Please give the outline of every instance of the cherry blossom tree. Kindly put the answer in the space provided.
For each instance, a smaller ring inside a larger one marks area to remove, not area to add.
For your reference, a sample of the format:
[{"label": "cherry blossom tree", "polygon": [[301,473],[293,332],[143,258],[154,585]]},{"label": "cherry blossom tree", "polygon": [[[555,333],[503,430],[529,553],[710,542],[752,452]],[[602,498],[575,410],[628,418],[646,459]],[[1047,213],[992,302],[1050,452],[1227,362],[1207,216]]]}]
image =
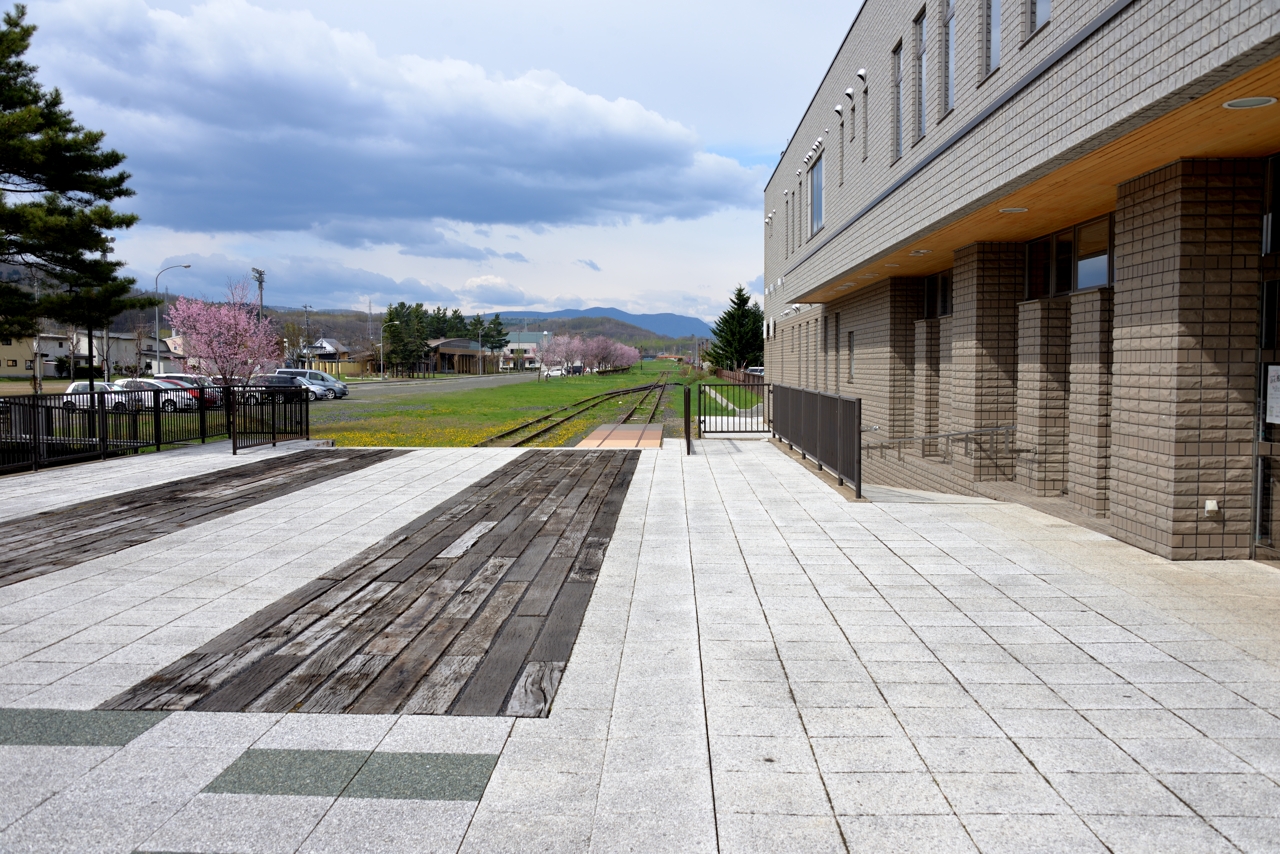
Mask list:
[{"label": "cherry blossom tree", "polygon": [[269,318],[258,319],[256,306],[249,298],[250,289],[248,279],[229,282],[227,300],[218,304],[180,297],[167,313],[167,318],[176,335],[181,336],[181,346],[189,370],[220,379],[222,385],[243,384],[254,376],[268,372],[278,365],[281,355],[279,338]]}]

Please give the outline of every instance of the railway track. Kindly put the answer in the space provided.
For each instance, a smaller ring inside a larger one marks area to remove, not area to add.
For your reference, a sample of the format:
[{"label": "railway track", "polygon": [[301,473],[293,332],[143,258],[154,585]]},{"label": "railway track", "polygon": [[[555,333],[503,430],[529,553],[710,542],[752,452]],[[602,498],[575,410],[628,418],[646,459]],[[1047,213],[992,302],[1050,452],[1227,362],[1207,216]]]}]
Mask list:
[{"label": "railway track", "polygon": [[[476,447],[522,447],[585,415],[601,405],[629,395],[641,395],[636,402],[616,423],[652,423],[659,413],[669,371],[663,371],[655,382],[647,385],[615,390],[592,396],[560,408],[481,441]],[[643,422],[634,421],[638,412],[644,418]],[[652,404],[646,407],[646,403],[652,398]]]}]

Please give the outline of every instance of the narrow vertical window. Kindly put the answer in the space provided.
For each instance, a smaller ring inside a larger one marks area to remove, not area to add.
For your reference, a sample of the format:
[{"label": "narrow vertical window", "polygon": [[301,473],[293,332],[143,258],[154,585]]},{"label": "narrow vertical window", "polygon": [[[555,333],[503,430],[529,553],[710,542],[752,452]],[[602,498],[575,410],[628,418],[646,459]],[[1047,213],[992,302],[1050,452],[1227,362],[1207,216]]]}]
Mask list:
[{"label": "narrow vertical window", "polygon": [[893,115],[892,120],[891,155],[893,160],[900,158],[903,150],[904,97],[902,53],[902,46],[901,42],[892,52]]},{"label": "narrow vertical window", "polygon": [[840,312],[834,313],[833,328],[833,339],[835,355],[835,378],[838,394],[841,381],[840,349]]},{"label": "narrow vertical window", "polygon": [[942,89],[943,101],[942,110],[944,115],[954,107],[954,83],[955,49],[953,36],[954,20],[954,0],[945,0],[942,40]]},{"label": "narrow vertical window", "polygon": [[864,162],[868,157],[868,104],[869,98],[868,91],[865,87],[862,92],[861,126],[860,129],[862,141],[862,147],[861,158]]},{"label": "narrow vertical window", "polygon": [[810,236],[817,233],[823,226],[823,159],[820,155],[809,172],[810,214]]},{"label": "narrow vertical window", "polygon": [[848,344],[847,348],[848,354],[848,378],[851,382],[854,380],[855,356],[855,333],[852,331],[848,331]]},{"label": "narrow vertical window", "polygon": [[791,247],[790,224],[790,200],[788,195],[784,193],[784,243],[785,245],[784,258],[789,257]]},{"label": "narrow vertical window", "polygon": [[985,75],[993,72],[999,67],[1001,59],[1001,0],[986,0],[986,53]]},{"label": "narrow vertical window", "polygon": [[1028,37],[1033,34],[1041,27],[1050,20],[1051,8],[1051,0],[1027,0],[1028,6]]},{"label": "narrow vertical window", "polygon": [[845,161],[845,148],[844,127],[845,121],[841,106],[835,109],[840,116],[839,131],[840,144],[839,151],[839,186],[843,186],[844,181]]},{"label": "narrow vertical window", "polygon": [[915,75],[915,107],[914,111],[916,138],[924,137],[926,130],[926,118],[928,98],[928,62],[927,15],[922,11],[915,23],[916,64]]}]

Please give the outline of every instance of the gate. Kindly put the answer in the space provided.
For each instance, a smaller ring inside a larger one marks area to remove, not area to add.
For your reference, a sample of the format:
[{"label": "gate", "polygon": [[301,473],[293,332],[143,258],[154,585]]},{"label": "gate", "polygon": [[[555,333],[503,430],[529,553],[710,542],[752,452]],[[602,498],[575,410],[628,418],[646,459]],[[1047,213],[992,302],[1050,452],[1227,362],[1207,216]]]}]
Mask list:
[{"label": "gate", "polygon": [[703,383],[698,386],[698,422],[699,434],[703,436],[719,433],[770,433],[768,413],[771,387],[766,382],[748,384],[716,383]]}]

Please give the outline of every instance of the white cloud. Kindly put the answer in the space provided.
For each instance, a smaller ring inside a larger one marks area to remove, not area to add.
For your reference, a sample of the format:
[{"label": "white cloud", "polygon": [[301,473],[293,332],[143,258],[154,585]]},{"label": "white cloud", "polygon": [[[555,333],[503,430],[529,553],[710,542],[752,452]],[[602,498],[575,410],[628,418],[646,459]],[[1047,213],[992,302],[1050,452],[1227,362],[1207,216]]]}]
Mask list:
[{"label": "white cloud", "polygon": [[596,272],[600,272],[601,270],[600,266],[595,261],[588,259],[578,259],[575,263],[585,267]]},{"label": "white cloud", "polygon": [[468,302],[471,307],[489,310],[496,308],[524,307],[536,304],[541,300],[526,293],[500,276],[492,275],[483,275],[468,279],[463,287],[457,290],[458,295]]},{"label": "white cloud", "polygon": [[43,81],[61,86],[81,123],[108,131],[108,144],[126,152],[139,196],[128,204],[150,224],[191,231],[307,231],[343,245],[399,244],[407,254],[449,258],[525,260],[523,255],[469,245],[440,231],[438,221],[529,226],[700,217],[717,210],[754,205],[760,176],[731,159],[706,152],[692,130],[625,98],[606,99],[571,86],[550,71],[536,70],[506,79],[466,61],[382,54],[368,37],[332,27],[305,11],[270,11],[241,0],[211,0],[183,14],[152,8],[143,0],[64,0],[38,4],[30,19],[40,26],[32,51]]}]

